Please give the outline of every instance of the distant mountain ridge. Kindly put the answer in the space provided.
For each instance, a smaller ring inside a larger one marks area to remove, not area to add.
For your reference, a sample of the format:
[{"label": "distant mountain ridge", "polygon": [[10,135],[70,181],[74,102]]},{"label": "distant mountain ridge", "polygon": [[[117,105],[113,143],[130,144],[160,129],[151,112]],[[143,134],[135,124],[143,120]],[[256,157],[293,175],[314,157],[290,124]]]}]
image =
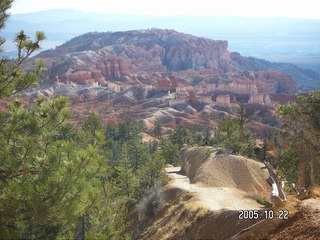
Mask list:
[{"label": "distant mountain ridge", "polygon": [[157,71],[175,71],[192,70],[211,69],[219,72],[242,71],[279,71],[291,75],[296,80],[300,90],[305,91],[315,89],[320,89],[320,74],[316,71],[300,68],[292,64],[277,63],[273,63],[263,60],[250,57],[244,57],[237,53],[232,53],[228,51],[228,42],[219,40],[217,41],[205,38],[196,37],[192,35],[180,33],[173,30],[149,29],[151,30],[139,30],[103,33],[93,32],[78,36],[57,47],[55,50],[48,50],[41,53],[36,57],[44,58],[64,59],[68,62],[81,61],[96,61],[105,61],[108,56],[117,56],[126,58],[129,63],[134,66],[133,69],[150,72]]},{"label": "distant mountain ridge", "polygon": [[238,62],[241,65],[242,69],[253,71],[279,71],[291,75],[296,81],[299,89],[302,91],[319,90],[320,88],[320,72],[313,70],[297,66],[293,64],[289,63],[277,63],[264,60],[252,57],[245,57],[246,61],[241,60],[237,61],[237,56],[233,59]]},{"label": "distant mountain ridge", "polygon": [[230,50],[239,52],[244,56],[251,56],[278,62],[286,62],[319,66],[320,58],[319,46],[320,42],[320,20],[312,19],[268,18],[221,17],[199,16],[169,16],[165,17],[145,15],[134,15],[110,13],[91,13],[81,12],[70,9],[58,9],[47,11],[12,15],[7,23],[6,28],[2,33],[8,40],[6,47],[7,51],[11,51],[15,50],[14,44],[9,42],[19,30],[23,29],[32,36],[35,31],[40,30],[44,31],[48,37],[43,45],[44,49],[48,49],[53,48],[76,36],[92,31],[106,32],[111,31],[125,31],[133,29],[148,29],[153,28],[170,29],[174,29],[178,31],[212,39],[228,40]]}]

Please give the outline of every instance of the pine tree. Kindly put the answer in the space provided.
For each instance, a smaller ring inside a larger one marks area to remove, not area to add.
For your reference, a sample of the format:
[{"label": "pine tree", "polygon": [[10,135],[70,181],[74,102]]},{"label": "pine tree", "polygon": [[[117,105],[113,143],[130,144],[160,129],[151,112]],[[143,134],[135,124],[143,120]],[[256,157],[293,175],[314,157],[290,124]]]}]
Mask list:
[{"label": "pine tree", "polygon": [[118,137],[117,137],[121,142],[125,142],[130,140],[134,138],[139,139],[139,134],[142,130],[142,128],[141,124],[137,122],[134,118],[126,118],[126,119],[120,122],[118,128]]},{"label": "pine tree", "polygon": [[71,231],[79,216],[83,215],[93,205],[100,187],[96,178],[104,169],[104,161],[99,153],[99,149],[87,141],[86,134],[80,132],[75,136],[64,139],[60,137],[66,127],[64,121],[70,116],[70,112],[65,109],[68,101],[64,98],[59,98],[46,102],[39,98],[37,106],[27,109],[16,102],[9,106],[9,112],[2,115],[0,122],[1,127],[0,138],[0,144],[5,147],[0,151],[1,165],[1,175],[0,188],[2,195],[0,202],[0,207],[2,214],[0,218],[2,238],[42,238],[48,235],[56,237],[62,230]]},{"label": "pine tree", "polygon": [[[292,166],[292,169],[288,169],[289,173],[298,168],[298,187],[300,190],[306,188],[306,180],[308,179],[313,187],[314,186],[320,183],[320,174],[318,170],[320,163],[319,159],[320,149],[319,151],[320,141],[320,92],[314,92],[306,96],[298,96],[298,101],[294,103],[291,103],[286,106],[279,106],[277,110],[277,114],[281,121],[282,134],[289,145],[289,150],[298,158],[298,166]],[[310,167],[310,174],[308,177],[307,170]]]},{"label": "pine tree", "polygon": [[88,137],[90,138],[93,145],[96,145],[104,142],[104,133],[103,124],[100,118],[93,112],[85,121],[83,124],[83,128],[88,134],[87,138]]},{"label": "pine tree", "polygon": [[218,144],[222,144],[226,149],[235,153],[248,156],[249,157],[253,157],[255,156],[254,151],[254,141],[251,135],[251,132],[247,129],[241,124],[242,122],[238,119],[229,119],[231,120],[220,121],[216,122],[218,123],[218,128],[220,133],[218,137],[215,137],[219,139]]},{"label": "pine tree", "polygon": [[[112,193],[112,183],[103,180],[109,171],[106,160],[99,141],[94,142],[100,134],[96,124],[86,124],[83,131],[78,131],[66,122],[71,115],[67,108],[67,99],[63,97],[48,101],[42,97],[36,100],[32,106],[25,107],[18,98],[8,106],[8,111],[0,113],[0,196],[0,239],[72,239],[77,237],[76,226],[79,226],[79,219],[83,220],[82,234],[101,237],[107,239],[121,239],[120,235],[124,228],[123,222],[125,210],[121,200]],[[40,63],[36,65],[36,70],[25,73],[20,73],[20,66],[32,53],[40,48],[40,43],[44,38],[44,33],[36,32],[36,38],[33,42],[21,31],[17,34],[16,41],[18,53],[17,59],[11,61],[1,56],[0,67],[0,98],[11,96],[33,85],[37,80],[44,66]],[[0,4],[0,28],[3,28],[7,15],[7,11],[13,2],[9,0],[2,0]],[[106,200],[111,194],[114,201]],[[3,46],[4,40],[0,40],[0,45]]]},{"label": "pine tree", "polygon": [[190,144],[192,143],[192,139],[190,131],[184,126],[179,126],[172,132],[171,133],[169,138],[172,142],[173,143],[179,145],[180,149],[181,148],[183,144]]},{"label": "pine tree", "polygon": [[180,148],[178,144],[174,144],[170,141],[164,141],[162,145],[161,146],[161,154],[166,161],[166,163],[172,164],[174,166],[178,166],[181,164],[180,155]]},{"label": "pine tree", "polygon": [[154,125],[153,133],[155,137],[161,139],[162,137],[162,128],[163,124],[162,124],[161,120],[156,120],[155,124]]},{"label": "pine tree", "polygon": [[135,172],[142,166],[146,163],[149,156],[148,146],[146,145],[141,144],[137,139],[133,139],[129,141],[128,142],[128,153],[129,161],[130,161],[133,172]]},{"label": "pine tree", "polygon": [[165,160],[162,155],[158,152],[154,153],[156,154],[151,155],[147,162],[139,171],[139,176],[141,176],[140,181],[141,187],[144,191],[143,190],[142,194],[149,192],[147,191],[151,189],[159,182],[162,183],[166,182],[167,179],[163,169],[165,164]]},{"label": "pine tree", "polygon": [[[3,97],[11,96],[26,89],[38,81],[38,76],[42,73],[44,65],[41,61],[38,61],[34,70],[26,73],[21,73],[20,68],[22,64],[31,54],[40,49],[40,44],[45,38],[44,32],[36,32],[35,36],[35,40],[30,40],[28,36],[22,30],[16,35],[15,42],[17,47],[18,55],[15,60],[10,60],[5,57],[1,56],[0,59],[0,98]],[[13,1],[9,0],[3,0],[0,4],[0,30],[3,29],[6,20],[8,16],[7,11],[10,8]],[[6,41],[0,37],[0,54],[4,51],[2,47]]]},{"label": "pine tree", "polygon": [[121,153],[122,155],[120,160],[116,168],[118,176],[116,179],[120,192],[126,198],[128,202],[133,202],[136,200],[137,196],[137,190],[138,184],[137,179],[134,174],[133,169],[131,166],[132,164],[130,161],[128,154],[128,150],[127,143],[122,144],[122,149]]}]

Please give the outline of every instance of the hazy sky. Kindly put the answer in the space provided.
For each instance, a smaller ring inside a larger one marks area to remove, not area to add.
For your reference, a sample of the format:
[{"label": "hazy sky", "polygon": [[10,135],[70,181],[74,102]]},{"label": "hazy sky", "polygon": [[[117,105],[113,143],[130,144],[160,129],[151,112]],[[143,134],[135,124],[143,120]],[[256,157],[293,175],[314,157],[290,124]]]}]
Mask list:
[{"label": "hazy sky", "polygon": [[81,0],[15,0],[10,13],[22,13],[61,8],[72,8],[78,10],[89,12],[109,12],[118,13],[139,14],[162,15],[176,15],[180,14],[193,15],[230,16],[261,17],[281,17],[304,18],[320,18],[319,4],[319,0],[191,0],[139,0],[89,0],[85,1]]}]

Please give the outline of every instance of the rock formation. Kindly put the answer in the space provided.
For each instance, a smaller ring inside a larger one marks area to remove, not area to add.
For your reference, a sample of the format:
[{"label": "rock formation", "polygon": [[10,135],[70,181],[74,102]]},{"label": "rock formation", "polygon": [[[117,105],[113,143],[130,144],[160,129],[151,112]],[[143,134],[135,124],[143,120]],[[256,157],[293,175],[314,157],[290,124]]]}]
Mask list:
[{"label": "rock formation", "polygon": [[86,84],[94,86],[105,85],[106,83],[105,79],[99,71],[77,71],[79,72],[71,73],[67,74],[60,77],[57,77],[56,82],[59,82],[66,83],[70,84],[71,82],[76,83],[81,85]]},{"label": "rock formation", "polygon": [[241,83],[232,83],[230,84],[218,84],[216,88],[216,90],[225,91],[241,94],[257,94],[258,92],[258,90],[256,84],[254,83],[245,84]]},{"label": "rock formation", "polygon": [[191,114],[193,115],[197,113],[197,110],[192,107],[193,106],[188,105],[185,110],[186,113]]},{"label": "rock formation", "polygon": [[297,89],[296,84],[292,77],[290,75],[279,72],[271,72],[267,71],[269,72],[256,72],[254,73],[256,82],[257,82],[258,91],[262,93],[283,93],[292,94],[297,92]]},{"label": "rock formation", "polygon": [[256,95],[251,95],[251,96],[248,102],[249,104],[253,104],[264,105],[270,107],[272,107],[273,106],[271,101],[269,95],[261,94],[254,94]]},{"label": "rock formation", "polygon": [[210,117],[210,115],[215,111],[208,105],[205,105],[201,111],[200,114],[201,112],[202,117],[208,117],[206,118]]},{"label": "rock formation", "polygon": [[179,85],[175,80],[171,80],[167,78],[166,79],[160,80],[157,82],[157,90],[162,90],[166,91],[173,90],[177,89]]},{"label": "rock formation", "polygon": [[217,95],[216,101],[216,105],[229,108],[230,107],[231,107],[230,95],[219,95],[218,97]]},{"label": "rock formation", "polygon": [[[279,102],[288,102],[289,96],[297,91],[295,83],[291,76],[280,72],[268,71],[254,71],[248,58],[228,52],[228,42],[200,38],[170,30],[146,30],[106,33],[88,33],[90,38],[86,35],[80,36],[54,49],[41,53],[31,60],[42,58],[48,66],[47,78],[41,81],[46,84],[22,94],[27,98],[33,98],[40,94],[51,98],[62,95],[68,96],[72,105],[72,110],[77,121],[81,121],[86,118],[91,108],[95,109],[106,123],[111,119],[120,119],[127,116],[131,116],[140,120],[146,128],[152,128],[155,121],[159,118],[164,124],[165,128],[173,128],[180,124],[192,127],[194,124],[202,129],[216,126],[215,120],[220,120],[230,114],[230,109],[239,102],[246,104],[257,104],[256,109],[260,110],[260,105],[272,108],[273,104]],[[273,109],[267,109],[271,114],[275,113]],[[88,39],[94,40],[91,45]],[[78,39],[84,38],[83,43]],[[256,128],[262,128],[261,124]]]},{"label": "rock formation", "polygon": [[257,88],[256,83],[242,83],[232,82],[234,83],[229,83],[209,84],[204,84],[193,86],[179,86],[175,89],[179,92],[194,91],[195,91],[199,93],[208,93],[217,91],[230,92],[241,94],[255,94],[259,93]]},{"label": "rock formation", "polygon": [[101,71],[102,75],[108,80],[113,80],[118,79],[123,75],[130,75],[130,72],[128,64],[122,57],[118,57],[115,56],[111,57],[104,62],[103,63],[99,63],[95,66],[93,67]]}]

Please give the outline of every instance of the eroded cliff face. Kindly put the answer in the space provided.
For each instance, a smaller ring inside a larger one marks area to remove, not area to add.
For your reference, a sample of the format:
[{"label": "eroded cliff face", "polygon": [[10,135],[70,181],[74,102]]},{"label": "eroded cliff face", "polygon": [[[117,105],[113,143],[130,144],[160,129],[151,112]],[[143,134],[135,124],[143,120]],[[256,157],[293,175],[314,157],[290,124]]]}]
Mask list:
[{"label": "eroded cliff face", "polygon": [[219,106],[227,107],[231,107],[231,105],[230,96],[228,95],[221,95],[217,96],[216,100],[216,104]]},{"label": "eroded cliff face", "polygon": [[206,39],[198,38],[199,39],[192,38],[188,38],[184,40],[175,40],[175,44],[169,46],[165,48],[165,58],[163,59],[163,63],[167,68],[169,70],[174,71],[178,71],[190,69],[200,70],[203,69],[210,69],[215,70],[219,72],[226,72],[231,70],[229,53],[227,49],[228,47],[228,41],[215,41]]},{"label": "eroded cliff face", "polygon": [[228,43],[224,41],[216,41],[180,33],[170,30],[142,30],[135,31],[108,33],[94,33],[86,34],[70,41],[55,49],[43,52],[32,60],[42,58],[47,64],[48,70],[44,84],[38,88],[26,91],[23,96],[30,99],[42,95],[52,98],[63,95],[68,96],[72,104],[72,109],[75,122],[80,122],[94,109],[106,123],[129,116],[135,117],[141,121],[146,129],[152,129],[156,120],[161,120],[167,129],[174,128],[178,125],[183,125],[192,128],[193,124],[204,130],[209,126],[212,131],[216,126],[216,120],[225,119],[239,103],[252,104],[272,112],[275,104],[286,99],[297,90],[295,83],[291,76],[280,72],[264,71],[243,71],[239,63],[247,61],[239,53],[235,61],[235,55],[228,51]]},{"label": "eroded cliff face", "polygon": [[93,68],[95,68],[101,71],[101,73],[106,79],[107,80],[119,79],[121,76],[125,75],[129,75],[130,73],[129,67],[127,62],[121,57],[111,57],[106,60],[107,61],[100,63],[102,62],[97,63]]},{"label": "eroded cliff face", "polygon": [[251,96],[248,102],[250,104],[255,104],[262,105],[270,107],[272,106],[272,101],[271,103],[270,97],[269,95],[259,94],[254,94],[256,95],[251,95]]},{"label": "eroded cliff face", "polygon": [[255,78],[258,83],[257,85],[259,92],[264,93],[282,93],[293,94],[297,92],[297,89],[296,84],[292,77],[290,75],[275,71],[268,71],[264,72],[255,72],[254,74]]},{"label": "eroded cliff face", "polygon": [[80,71],[73,73],[69,73],[56,78],[55,82],[61,82],[67,84],[76,83],[80,85],[86,85],[97,86],[101,86],[106,85],[106,81],[104,76],[102,75],[100,71],[92,72],[94,71]]},{"label": "eroded cliff face", "polygon": [[[133,31],[98,34],[94,42],[90,45],[79,46],[79,39],[72,40],[54,50],[45,51],[39,54],[36,58],[42,58],[46,60],[53,58],[59,61],[59,59],[72,63],[70,68],[79,69],[76,65],[85,65],[87,62],[87,68],[96,68],[102,71],[102,74],[111,77],[119,77],[119,72],[128,75],[131,70],[133,73],[144,72],[178,71],[192,69],[196,70],[209,69],[219,72],[226,72],[234,69],[228,48],[228,41],[216,41],[184,34],[171,30],[158,30],[149,30]],[[83,35],[84,42],[88,41],[86,36],[91,34]]]},{"label": "eroded cliff face", "polygon": [[[295,82],[290,75],[279,72],[263,71],[265,72],[240,71],[248,60],[239,54],[228,52],[228,41],[217,41],[185,34],[170,30],[153,29],[155,30],[144,30],[109,33],[89,33],[71,40],[56,49],[42,52],[35,58],[41,58],[48,63],[49,71],[49,79],[45,82],[51,82],[56,80],[66,83],[72,82],[76,84],[90,84],[96,86],[106,85],[106,81],[120,81],[127,84],[138,84],[157,85],[159,90],[173,90],[180,86],[185,89],[191,85],[196,88],[191,91],[217,91],[232,92],[241,94],[276,93],[284,93],[291,94],[297,91]],[[189,76],[208,78],[203,82],[201,90],[199,84],[194,84],[188,80]],[[158,76],[153,73],[164,73],[172,70],[171,76],[162,75]],[[213,85],[209,78],[218,79]],[[172,78],[173,74],[178,80]],[[88,39],[92,40],[91,45]]]}]

